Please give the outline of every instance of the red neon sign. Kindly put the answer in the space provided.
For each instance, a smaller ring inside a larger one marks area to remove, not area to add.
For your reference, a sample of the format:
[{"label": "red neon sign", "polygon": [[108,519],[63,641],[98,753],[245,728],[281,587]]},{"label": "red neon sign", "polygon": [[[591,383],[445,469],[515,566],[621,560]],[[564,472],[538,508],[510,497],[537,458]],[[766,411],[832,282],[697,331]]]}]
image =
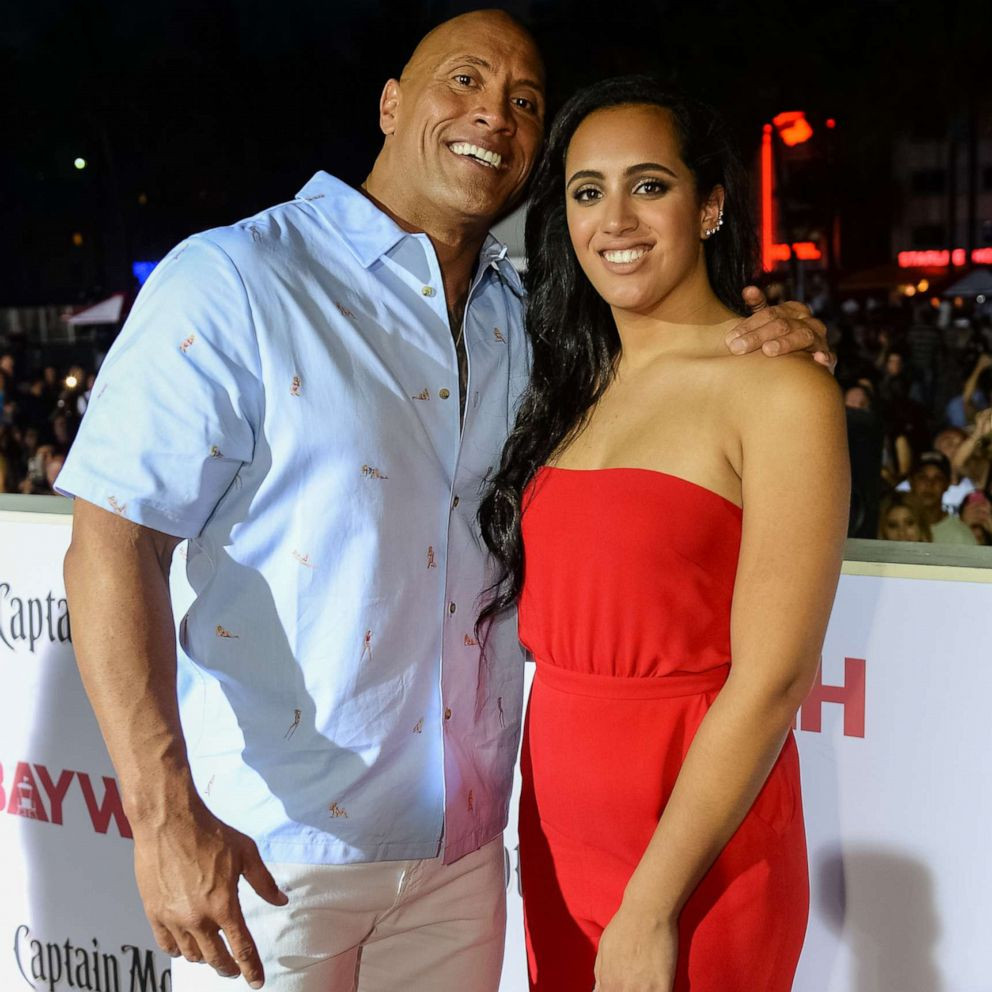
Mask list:
[{"label": "red neon sign", "polygon": [[[789,261],[793,256],[800,260],[820,260],[823,254],[814,242],[798,242],[793,244],[777,243],[774,238],[774,179],[772,142],[773,138],[773,128],[771,124],[764,124],[760,160],[761,216],[761,244],[762,266],[765,271],[771,271],[777,262]],[[776,125],[780,118],[790,116],[781,114],[775,118]]]},{"label": "red neon sign", "polygon": [[782,112],[774,117],[772,122],[778,131],[783,142],[790,147],[803,143],[811,138],[814,132],[805,117],[804,112],[800,111]]},{"label": "red neon sign", "polygon": [[[945,267],[952,265],[958,267],[965,265],[968,257],[965,249],[957,248],[953,250],[944,249],[940,250],[902,251],[897,254],[897,261],[900,268],[924,268]],[[992,248],[982,248],[971,250],[971,262],[977,264],[992,264]]]}]

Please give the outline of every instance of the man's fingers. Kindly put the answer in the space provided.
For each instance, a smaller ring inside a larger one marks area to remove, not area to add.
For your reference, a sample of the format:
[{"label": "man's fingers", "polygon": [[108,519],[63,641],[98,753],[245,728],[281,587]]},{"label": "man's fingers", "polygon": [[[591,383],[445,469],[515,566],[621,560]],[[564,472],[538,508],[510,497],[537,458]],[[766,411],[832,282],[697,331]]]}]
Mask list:
[{"label": "man's fingers", "polygon": [[240,969],[218,932],[211,932],[208,928],[212,924],[206,924],[193,934],[203,954],[203,960],[223,977],[237,977],[240,973]]},{"label": "man's fingers", "polygon": [[264,969],[255,944],[239,908],[236,915],[222,926],[223,932],[232,956],[250,987],[254,989],[261,988],[264,982]]},{"label": "man's fingers", "polygon": [[763,291],[758,287],[754,285],[747,285],[742,292],[742,297],[745,304],[753,313],[767,306],[767,300]]},{"label": "man's fingers", "polygon": [[242,874],[259,896],[266,901],[273,905],[280,906],[285,905],[288,901],[286,894],[280,890],[275,880],[264,864],[255,846],[251,844],[250,850],[245,852]]},{"label": "man's fingers", "polygon": [[190,932],[178,929],[173,931],[175,940],[182,955],[187,960],[193,963],[198,963],[203,961],[203,955],[196,940]]},{"label": "man's fingers", "polygon": [[177,942],[172,933],[168,928],[157,922],[151,921],[151,925],[154,937],[158,945],[164,952],[172,957],[178,957],[183,955]]}]

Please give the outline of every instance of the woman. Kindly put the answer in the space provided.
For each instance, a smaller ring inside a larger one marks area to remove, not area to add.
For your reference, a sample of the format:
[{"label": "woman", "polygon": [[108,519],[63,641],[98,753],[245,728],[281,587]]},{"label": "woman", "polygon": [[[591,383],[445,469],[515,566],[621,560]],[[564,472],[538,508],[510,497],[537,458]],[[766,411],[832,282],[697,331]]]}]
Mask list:
[{"label": "woman", "polygon": [[878,538],[884,540],[932,543],[933,539],[928,519],[915,497],[908,493],[896,491],[883,500],[880,508]]},{"label": "woman", "polygon": [[836,584],[848,511],[849,480],[842,403],[831,377],[809,360],[727,357],[723,336],[739,318],[740,294],[752,271],[747,187],[739,162],[712,112],[666,93],[650,80],[632,77],[602,83],[574,96],[560,113],[535,179],[526,233],[531,289],[528,328],[534,352],[532,377],[480,516],[485,538],[506,575],[479,622],[519,600],[520,634],[538,662],[524,742],[520,849],[532,988],[551,992],[658,990],[781,992],[789,989],[807,923],[808,881],[796,751],[789,727],[811,684]]}]

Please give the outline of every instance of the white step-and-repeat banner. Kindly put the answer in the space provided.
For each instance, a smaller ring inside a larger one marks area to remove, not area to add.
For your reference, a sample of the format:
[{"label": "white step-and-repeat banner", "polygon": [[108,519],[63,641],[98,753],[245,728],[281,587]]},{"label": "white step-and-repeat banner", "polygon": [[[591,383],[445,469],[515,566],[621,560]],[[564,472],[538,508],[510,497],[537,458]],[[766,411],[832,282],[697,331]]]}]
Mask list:
[{"label": "white step-and-repeat banner", "polygon": [[[809,932],[795,987],[796,992],[990,992],[992,988],[992,856],[988,850],[992,815],[992,703],[992,571],[921,566],[878,566],[847,563],[825,646],[821,678],[797,719],[811,864],[812,906]],[[76,672],[60,568],[69,537],[68,518],[59,515],[0,512],[0,849],[3,853],[3,894],[0,898],[0,992],[23,988],[96,992],[169,992],[169,958],[157,952],[133,885],[130,834],[116,781]],[[506,837],[510,869],[507,955],[501,992],[524,992],[527,988],[514,832],[512,823]]]}]

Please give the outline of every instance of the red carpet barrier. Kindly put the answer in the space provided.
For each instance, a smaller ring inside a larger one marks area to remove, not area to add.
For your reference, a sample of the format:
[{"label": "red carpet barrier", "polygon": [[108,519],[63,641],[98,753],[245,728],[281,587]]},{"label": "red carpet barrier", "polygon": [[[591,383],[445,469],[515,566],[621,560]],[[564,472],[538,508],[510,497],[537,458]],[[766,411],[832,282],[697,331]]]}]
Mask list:
[{"label": "red carpet barrier", "polygon": [[[813,910],[795,992],[976,992],[992,988],[992,942],[987,934],[992,898],[992,861],[987,852],[992,796],[988,767],[992,740],[987,700],[992,696],[992,569],[922,565],[875,565],[848,561],[827,638],[820,681],[797,717],[810,857]],[[0,988],[100,992],[170,992],[169,958],[156,951],[133,885],[130,832],[112,769],[77,675],[60,571],[70,529],[65,515],[0,511],[0,848],[3,852],[4,884],[0,908]],[[527,985],[516,869],[515,823],[507,831],[510,908],[503,992],[525,992]],[[173,595],[188,597],[180,579]]]}]

